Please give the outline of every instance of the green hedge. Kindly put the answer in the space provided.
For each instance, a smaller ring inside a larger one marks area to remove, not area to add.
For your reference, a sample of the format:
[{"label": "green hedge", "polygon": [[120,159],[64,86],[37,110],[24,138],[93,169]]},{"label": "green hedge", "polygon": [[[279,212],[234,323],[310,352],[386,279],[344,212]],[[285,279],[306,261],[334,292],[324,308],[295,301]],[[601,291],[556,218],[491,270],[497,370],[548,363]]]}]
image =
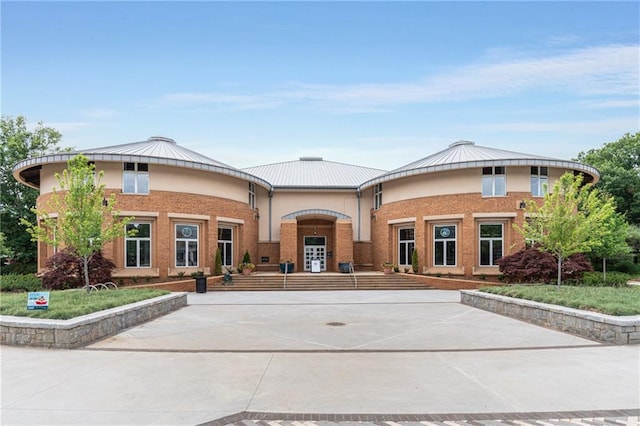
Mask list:
[{"label": "green hedge", "polygon": [[594,286],[611,286],[616,287],[625,286],[632,276],[628,274],[620,272],[606,272],[606,283],[603,279],[603,272],[588,272],[583,275],[581,280],[575,285]]},{"label": "green hedge", "polygon": [[6,292],[15,291],[37,291],[42,289],[42,284],[41,279],[32,274],[10,274],[6,275],[0,275],[0,291]]}]

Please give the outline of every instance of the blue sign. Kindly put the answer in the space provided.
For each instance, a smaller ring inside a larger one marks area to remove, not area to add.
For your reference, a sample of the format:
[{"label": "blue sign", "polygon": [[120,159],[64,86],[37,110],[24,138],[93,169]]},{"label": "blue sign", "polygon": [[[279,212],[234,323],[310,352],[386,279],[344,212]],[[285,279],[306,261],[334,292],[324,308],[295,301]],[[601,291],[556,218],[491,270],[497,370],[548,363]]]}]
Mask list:
[{"label": "blue sign", "polygon": [[49,306],[49,298],[50,292],[29,292],[28,295],[27,306],[27,310],[34,310],[41,309],[46,310]]}]

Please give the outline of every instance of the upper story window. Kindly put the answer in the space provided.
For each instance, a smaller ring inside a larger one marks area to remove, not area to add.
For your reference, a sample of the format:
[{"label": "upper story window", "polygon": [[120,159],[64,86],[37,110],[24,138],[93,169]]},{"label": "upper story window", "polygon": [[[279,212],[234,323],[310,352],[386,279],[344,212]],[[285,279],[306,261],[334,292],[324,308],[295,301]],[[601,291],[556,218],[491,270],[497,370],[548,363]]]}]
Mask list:
[{"label": "upper story window", "polygon": [[148,163],[127,163],[124,163],[123,180],[123,193],[148,194],[149,190],[149,182]]},{"label": "upper story window", "polygon": [[483,167],[482,172],[482,196],[502,196],[506,195],[506,185],[505,166],[496,166],[494,167]]},{"label": "upper story window", "polygon": [[378,209],[381,207],[382,203],[382,183],[381,183],[374,185],[374,209]]},{"label": "upper story window", "polygon": [[532,166],[531,169],[531,176],[530,180],[531,184],[531,190],[532,196],[540,197],[544,196],[547,192],[548,188],[548,167],[542,167]]},{"label": "upper story window", "polygon": [[256,201],[255,184],[251,182],[249,182],[248,187],[248,200],[249,206],[253,209],[257,208],[256,207]]}]

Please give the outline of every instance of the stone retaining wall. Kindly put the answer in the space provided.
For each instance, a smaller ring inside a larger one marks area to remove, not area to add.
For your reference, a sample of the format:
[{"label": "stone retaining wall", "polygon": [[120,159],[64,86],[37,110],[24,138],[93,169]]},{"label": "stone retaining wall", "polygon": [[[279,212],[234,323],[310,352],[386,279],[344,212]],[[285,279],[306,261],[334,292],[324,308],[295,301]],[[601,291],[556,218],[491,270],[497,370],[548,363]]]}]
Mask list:
[{"label": "stone retaining wall", "polygon": [[619,345],[640,343],[640,315],[619,317],[531,301],[487,293],[476,290],[461,290],[461,303],[481,309],[532,323],[538,325],[573,334],[600,342]]},{"label": "stone retaining wall", "polygon": [[62,349],[71,349],[89,344],[133,326],[137,325],[187,306],[187,293],[173,293],[170,294],[66,320],[55,320],[8,316],[0,316],[0,344],[6,345],[29,346]]}]

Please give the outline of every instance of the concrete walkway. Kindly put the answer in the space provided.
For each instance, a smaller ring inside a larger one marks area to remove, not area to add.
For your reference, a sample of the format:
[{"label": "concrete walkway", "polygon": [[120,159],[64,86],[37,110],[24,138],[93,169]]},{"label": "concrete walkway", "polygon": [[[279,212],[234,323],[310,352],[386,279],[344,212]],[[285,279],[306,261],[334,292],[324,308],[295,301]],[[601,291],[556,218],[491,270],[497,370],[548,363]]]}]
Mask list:
[{"label": "concrete walkway", "polygon": [[[633,422],[640,406],[640,346],[608,346],[461,305],[457,291],[246,292],[189,294],[190,306],[77,351],[1,347],[2,408],[1,425],[41,424],[170,425],[222,424],[214,421],[226,417],[226,423],[287,425],[307,419],[330,424],[338,419],[356,421],[356,413],[379,415],[368,420],[379,425],[386,416],[394,423],[409,424],[441,414],[464,419],[509,419],[540,418],[539,412],[558,412],[559,416],[620,419]],[[258,413],[274,413],[268,422]]]}]

